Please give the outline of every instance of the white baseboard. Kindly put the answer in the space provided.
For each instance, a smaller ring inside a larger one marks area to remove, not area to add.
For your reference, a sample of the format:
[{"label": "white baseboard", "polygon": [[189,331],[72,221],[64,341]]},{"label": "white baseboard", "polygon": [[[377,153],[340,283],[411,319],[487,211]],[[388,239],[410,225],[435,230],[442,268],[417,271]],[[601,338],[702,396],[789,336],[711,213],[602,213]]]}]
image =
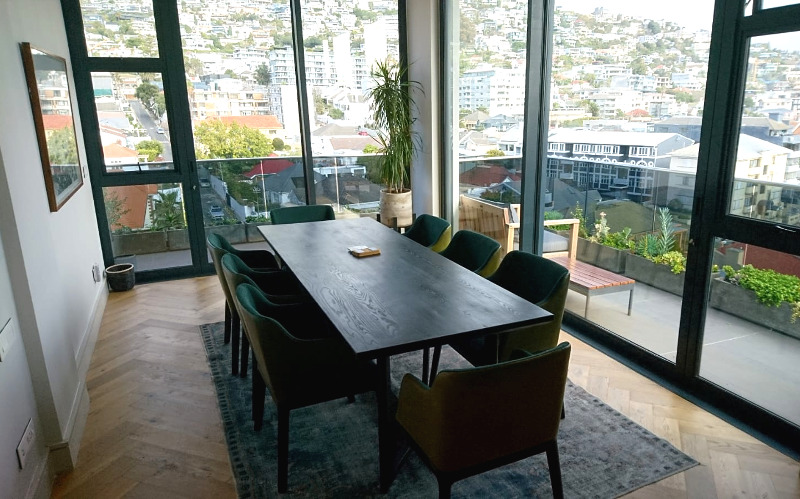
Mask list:
[{"label": "white baseboard", "polygon": [[55,474],[51,469],[49,457],[40,461],[37,468],[34,473],[33,479],[29,488],[25,496],[26,499],[49,499],[52,492],[52,485]]},{"label": "white baseboard", "polygon": [[109,292],[107,286],[103,285],[100,290],[95,300],[91,319],[82,337],[80,345],[76,353],[75,360],[78,367],[78,376],[81,381],[85,381],[86,374],[88,371],[95,344],[97,339],[103,316],[107,303]]}]

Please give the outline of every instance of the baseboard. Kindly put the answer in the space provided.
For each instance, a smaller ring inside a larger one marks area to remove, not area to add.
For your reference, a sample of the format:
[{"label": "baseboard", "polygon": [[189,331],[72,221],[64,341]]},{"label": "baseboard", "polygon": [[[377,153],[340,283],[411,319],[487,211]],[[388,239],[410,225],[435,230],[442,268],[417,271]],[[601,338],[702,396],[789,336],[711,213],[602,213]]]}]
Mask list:
[{"label": "baseboard", "polygon": [[35,469],[33,480],[25,496],[26,499],[49,499],[52,492],[52,485],[55,474],[51,469],[49,457],[40,461],[36,470]]},{"label": "baseboard", "polygon": [[88,392],[85,382],[81,381],[76,395],[78,398],[77,403],[73,404],[74,409],[71,414],[68,424],[69,435],[65,440],[49,446],[49,451],[48,460],[54,475],[73,470],[77,462],[80,443],[85,427],[88,414],[90,401]]},{"label": "baseboard", "polygon": [[76,365],[78,368],[78,376],[81,381],[85,381],[86,374],[88,371],[95,344],[98,336],[109,293],[107,286],[103,285],[95,300],[90,321],[81,339],[81,342],[75,356]]}]

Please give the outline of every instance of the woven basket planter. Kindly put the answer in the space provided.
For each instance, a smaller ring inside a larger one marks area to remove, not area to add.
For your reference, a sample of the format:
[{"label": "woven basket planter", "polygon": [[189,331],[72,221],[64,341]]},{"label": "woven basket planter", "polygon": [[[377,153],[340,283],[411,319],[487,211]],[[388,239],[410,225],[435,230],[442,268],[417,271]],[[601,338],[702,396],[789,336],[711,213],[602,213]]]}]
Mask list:
[{"label": "woven basket planter", "polygon": [[112,291],[127,291],[133,288],[135,283],[134,265],[130,263],[123,263],[110,266],[105,269],[106,276],[108,285]]}]

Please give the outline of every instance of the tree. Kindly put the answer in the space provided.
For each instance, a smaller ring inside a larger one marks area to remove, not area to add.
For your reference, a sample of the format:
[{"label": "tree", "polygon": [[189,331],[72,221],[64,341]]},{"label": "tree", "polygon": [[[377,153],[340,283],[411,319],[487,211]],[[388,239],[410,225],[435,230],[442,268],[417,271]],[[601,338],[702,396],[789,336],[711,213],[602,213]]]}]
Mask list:
[{"label": "tree", "polygon": [[154,140],[143,140],[136,145],[137,152],[147,155],[147,161],[154,161],[163,151],[163,145],[161,142]]},{"label": "tree", "polygon": [[142,102],[144,106],[154,113],[155,113],[155,108],[156,98],[161,92],[157,86],[145,81],[137,87],[134,94],[136,98]]},{"label": "tree", "polygon": [[322,45],[322,40],[320,37],[316,36],[310,36],[305,39],[304,43],[304,47],[308,49],[313,49],[317,47]]},{"label": "tree", "polygon": [[181,204],[178,198],[179,194],[178,189],[167,191],[162,191],[153,197],[153,228],[156,230],[163,230],[171,228],[178,228],[183,227],[183,212]]},{"label": "tree", "polygon": [[276,151],[280,151],[284,150],[285,146],[285,145],[284,141],[280,138],[279,137],[275,137],[272,141],[272,145],[274,150]]},{"label": "tree", "polygon": [[331,118],[335,119],[340,120],[344,118],[344,113],[341,109],[335,108],[331,108],[328,113]]},{"label": "tree", "polygon": [[365,154],[374,154],[378,152],[379,152],[379,148],[376,145],[372,144],[369,144],[365,145],[362,152]]},{"label": "tree", "polygon": [[272,81],[272,76],[270,68],[267,64],[262,64],[255,70],[255,79],[258,84],[266,86],[270,85]]},{"label": "tree", "polygon": [[68,126],[52,132],[47,139],[47,143],[48,155],[51,165],[78,165],[78,156],[74,131],[72,126]]},{"label": "tree", "polygon": [[641,58],[637,58],[630,63],[630,67],[633,74],[640,75],[646,75],[648,68],[647,66]]},{"label": "tree", "polygon": [[265,157],[273,152],[273,143],[258,130],[234,123],[226,124],[219,120],[207,120],[198,124],[194,135],[204,147],[198,152],[198,157],[206,159],[211,158],[242,158]]},{"label": "tree", "polygon": [[104,191],[104,202],[108,225],[111,231],[126,228],[120,224],[121,218],[131,210],[126,207],[127,198],[120,200],[117,192]]},{"label": "tree", "polygon": [[486,152],[486,156],[491,157],[498,157],[505,156],[504,152],[498,149],[491,149]]}]

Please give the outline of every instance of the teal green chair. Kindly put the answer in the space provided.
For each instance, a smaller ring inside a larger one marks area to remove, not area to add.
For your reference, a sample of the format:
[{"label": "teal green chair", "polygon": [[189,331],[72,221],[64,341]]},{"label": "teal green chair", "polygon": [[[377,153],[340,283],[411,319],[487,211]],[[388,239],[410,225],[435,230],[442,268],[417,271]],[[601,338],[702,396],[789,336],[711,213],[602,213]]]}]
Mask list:
[{"label": "teal green chair", "polygon": [[[437,478],[440,498],[449,498],[452,484],[457,481],[546,451],[553,494],[557,499],[563,497],[563,491],[557,443],[570,354],[570,343],[562,343],[555,348],[536,354],[518,351],[508,361],[493,365],[457,370],[443,370],[430,387],[411,374],[404,375],[399,393],[396,419],[413,446]],[[519,492],[521,496],[539,497],[545,492],[527,489]]]},{"label": "teal green chair", "polygon": [[270,252],[266,250],[240,250],[233,247],[226,238],[216,233],[212,233],[207,235],[207,248],[210,254],[217,275],[225,297],[225,310],[224,343],[227,344],[231,341],[232,321],[233,304],[231,291],[228,288],[224,278],[220,261],[224,255],[230,253],[236,255],[249,266],[254,268],[269,269],[278,269],[278,263],[274,255]]},{"label": "teal green chair", "polygon": [[431,249],[436,252],[440,252],[446,248],[450,242],[452,234],[452,228],[449,222],[441,218],[427,214],[422,214],[416,218],[411,226],[405,231],[404,235],[418,243]]},{"label": "teal green chair", "polygon": [[278,208],[270,211],[270,219],[273,224],[285,224],[300,223],[318,221],[335,220],[335,214],[331,206],[327,205],[305,205],[301,206]]},{"label": "teal green chair", "polygon": [[500,243],[480,233],[468,230],[459,230],[454,236],[446,248],[440,252],[441,255],[484,277],[491,275],[497,269],[502,258],[502,252]]},{"label": "teal green chair", "polygon": [[512,251],[505,256],[496,272],[488,278],[492,282],[533,303],[553,314],[553,319],[543,324],[524,327],[459,342],[454,342],[450,345],[475,366],[492,364],[508,360],[513,351],[519,349],[531,352],[538,352],[555,347],[558,343],[570,279],[570,273],[565,267],[547,258],[521,251]]},{"label": "teal green chair", "polygon": [[318,338],[299,338],[288,328],[269,316],[274,307],[257,287],[244,283],[236,288],[237,301],[245,328],[249,333],[254,356],[253,385],[254,422],[256,430],[260,429],[263,416],[265,396],[267,387],[277,409],[278,418],[277,441],[278,467],[278,493],[285,493],[288,487],[289,419],[291,410],[349,396],[353,394],[376,390],[378,378],[377,366],[369,360],[359,361],[344,341],[338,336]]},{"label": "teal green chair", "polygon": [[[231,292],[231,327],[232,373],[245,377],[247,373],[247,369],[249,349],[249,341],[246,330],[242,335],[240,317],[235,303],[236,299],[233,293],[237,285],[245,281],[256,286],[268,295],[270,302],[277,304],[298,304],[306,303],[305,308],[313,307],[313,302],[296,279],[294,275],[287,271],[279,270],[258,271],[247,266],[238,256],[229,253],[222,256],[220,263],[226,288]],[[305,317],[305,310],[299,310],[300,317]]]}]

